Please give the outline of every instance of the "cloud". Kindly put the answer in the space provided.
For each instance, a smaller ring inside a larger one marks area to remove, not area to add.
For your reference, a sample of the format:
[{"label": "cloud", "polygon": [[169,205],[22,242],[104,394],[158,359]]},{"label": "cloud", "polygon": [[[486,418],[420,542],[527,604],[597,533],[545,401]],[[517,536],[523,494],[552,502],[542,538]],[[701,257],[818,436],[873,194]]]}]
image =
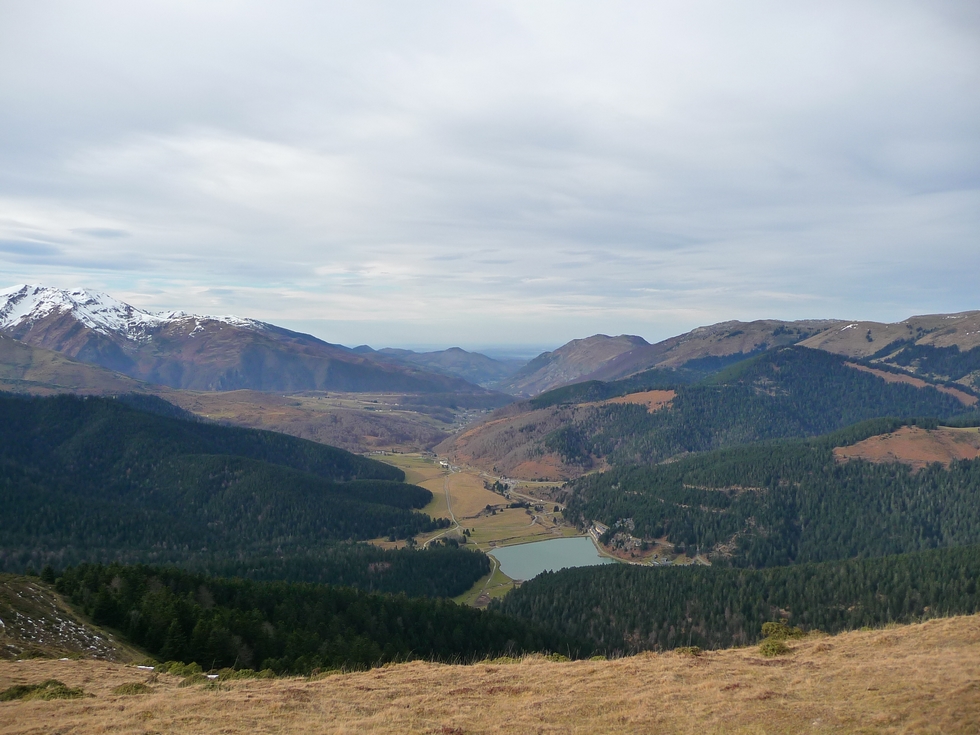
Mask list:
[{"label": "cloud", "polygon": [[124,237],[128,237],[130,233],[121,229],[92,227],[86,228],[75,228],[71,230],[74,233],[102,239],[115,239]]},{"label": "cloud", "polygon": [[431,324],[446,342],[560,342],[591,330],[659,338],[703,323],[732,318],[834,316],[894,319],[921,312],[978,308],[973,274],[980,271],[980,99],[980,23],[972,3],[823,3],[819,8],[755,1],[744,3],[413,3],[409,5],[286,3],[272,5],[65,3],[17,6],[0,26],[0,92],[6,102],[0,125],[0,239],[58,243],[45,257],[0,249],[3,269],[12,281],[65,279],[65,285],[112,286],[150,307],[216,311],[348,330],[325,339],[379,343],[375,333],[432,344]]},{"label": "cloud", "polygon": [[0,252],[15,255],[26,256],[30,259],[45,259],[60,254],[61,249],[51,244],[32,241],[0,240]]}]

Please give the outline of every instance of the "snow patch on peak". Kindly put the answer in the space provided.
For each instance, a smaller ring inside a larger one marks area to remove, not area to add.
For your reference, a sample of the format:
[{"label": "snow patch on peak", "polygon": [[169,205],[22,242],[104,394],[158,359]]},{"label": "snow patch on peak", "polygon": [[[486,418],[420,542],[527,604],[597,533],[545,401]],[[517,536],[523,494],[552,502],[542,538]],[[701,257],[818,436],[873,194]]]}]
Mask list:
[{"label": "snow patch on peak", "polygon": [[194,319],[199,327],[201,321],[214,320],[246,328],[261,329],[264,323],[233,316],[213,317],[200,317],[180,311],[168,311],[155,314],[122,302],[104,293],[82,289],[67,290],[31,285],[18,285],[0,291],[0,329],[10,329],[26,323],[33,323],[56,313],[69,314],[90,329],[108,335],[122,335],[131,340],[142,341],[150,338],[148,331],[171,323]]}]

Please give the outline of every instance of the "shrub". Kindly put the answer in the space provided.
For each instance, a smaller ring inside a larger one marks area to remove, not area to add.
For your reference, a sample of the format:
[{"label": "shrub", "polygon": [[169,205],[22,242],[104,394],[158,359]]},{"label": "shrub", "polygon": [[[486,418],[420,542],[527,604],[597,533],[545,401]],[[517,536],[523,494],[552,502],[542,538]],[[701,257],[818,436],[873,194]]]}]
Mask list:
[{"label": "shrub", "polygon": [[679,647],[674,650],[679,654],[696,657],[700,656],[703,652],[701,648],[697,646],[685,646],[683,647]]},{"label": "shrub", "polygon": [[760,653],[766,657],[772,657],[789,654],[791,649],[781,640],[773,638],[766,638],[760,645]]},{"label": "shrub", "polygon": [[69,688],[62,681],[50,679],[37,684],[29,685],[14,685],[0,693],[0,701],[27,700],[39,699],[44,700],[81,698],[88,695],[80,688]]},{"label": "shrub", "polygon": [[762,625],[762,634],[767,638],[777,640],[796,639],[804,637],[804,631],[798,627],[794,627],[790,628],[784,621],[778,621],[776,622],[767,622]]},{"label": "shrub", "polygon": [[564,655],[557,653],[550,653],[552,654],[547,654],[544,658],[549,661],[556,662],[569,662],[570,658]]},{"label": "shrub", "polygon": [[113,689],[113,693],[119,695],[134,695],[147,694],[153,692],[152,688],[141,682],[133,682],[131,683],[123,684],[118,686]]}]

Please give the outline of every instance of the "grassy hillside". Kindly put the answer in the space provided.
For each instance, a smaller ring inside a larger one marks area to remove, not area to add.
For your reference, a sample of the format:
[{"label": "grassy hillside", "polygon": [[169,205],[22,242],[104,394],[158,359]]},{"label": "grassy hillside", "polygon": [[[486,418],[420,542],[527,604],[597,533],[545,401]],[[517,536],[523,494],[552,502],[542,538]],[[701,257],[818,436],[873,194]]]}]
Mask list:
[{"label": "grassy hillside", "polygon": [[[418,662],[325,677],[240,680],[184,686],[179,676],[146,672],[116,664],[86,661],[0,662],[0,690],[53,678],[83,689],[90,697],[72,700],[7,702],[0,704],[6,734],[50,731],[52,722],[79,735],[107,732],[220,732],[237,735],[265,732],[372,733],[467,733],[522,735],[535,732],[602,733],[682,733],[686,735],[888,733],[975,733],[980,716],[980,617],[972,616],[792,641],[790,654],[775,660],[762,657],[757,647],[706,652],[698,657],[680,653],[646,654],[609,661],[554,662],[541,657],[458,666]],[[147,693],[136,696],[125,693],[136,683],[145,685]]]}]

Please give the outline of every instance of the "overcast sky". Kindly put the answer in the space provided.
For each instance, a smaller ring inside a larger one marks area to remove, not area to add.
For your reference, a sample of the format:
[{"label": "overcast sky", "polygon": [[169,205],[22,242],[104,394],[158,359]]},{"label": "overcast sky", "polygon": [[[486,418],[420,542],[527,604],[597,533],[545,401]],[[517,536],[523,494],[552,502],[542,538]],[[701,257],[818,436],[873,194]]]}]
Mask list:
[{"label": "overcast sky", "polygon": [[255,317],[351,345],[525,345],[548,348],[595,333],[633,333],[655,341],[700,325],[729,319],[834,317],[896,321],[913,314],[980,309],[980,3],[966,2],[568,2],[263,2],[0,2],[0,287],[24,282],[100,289],[142,307]]}]

